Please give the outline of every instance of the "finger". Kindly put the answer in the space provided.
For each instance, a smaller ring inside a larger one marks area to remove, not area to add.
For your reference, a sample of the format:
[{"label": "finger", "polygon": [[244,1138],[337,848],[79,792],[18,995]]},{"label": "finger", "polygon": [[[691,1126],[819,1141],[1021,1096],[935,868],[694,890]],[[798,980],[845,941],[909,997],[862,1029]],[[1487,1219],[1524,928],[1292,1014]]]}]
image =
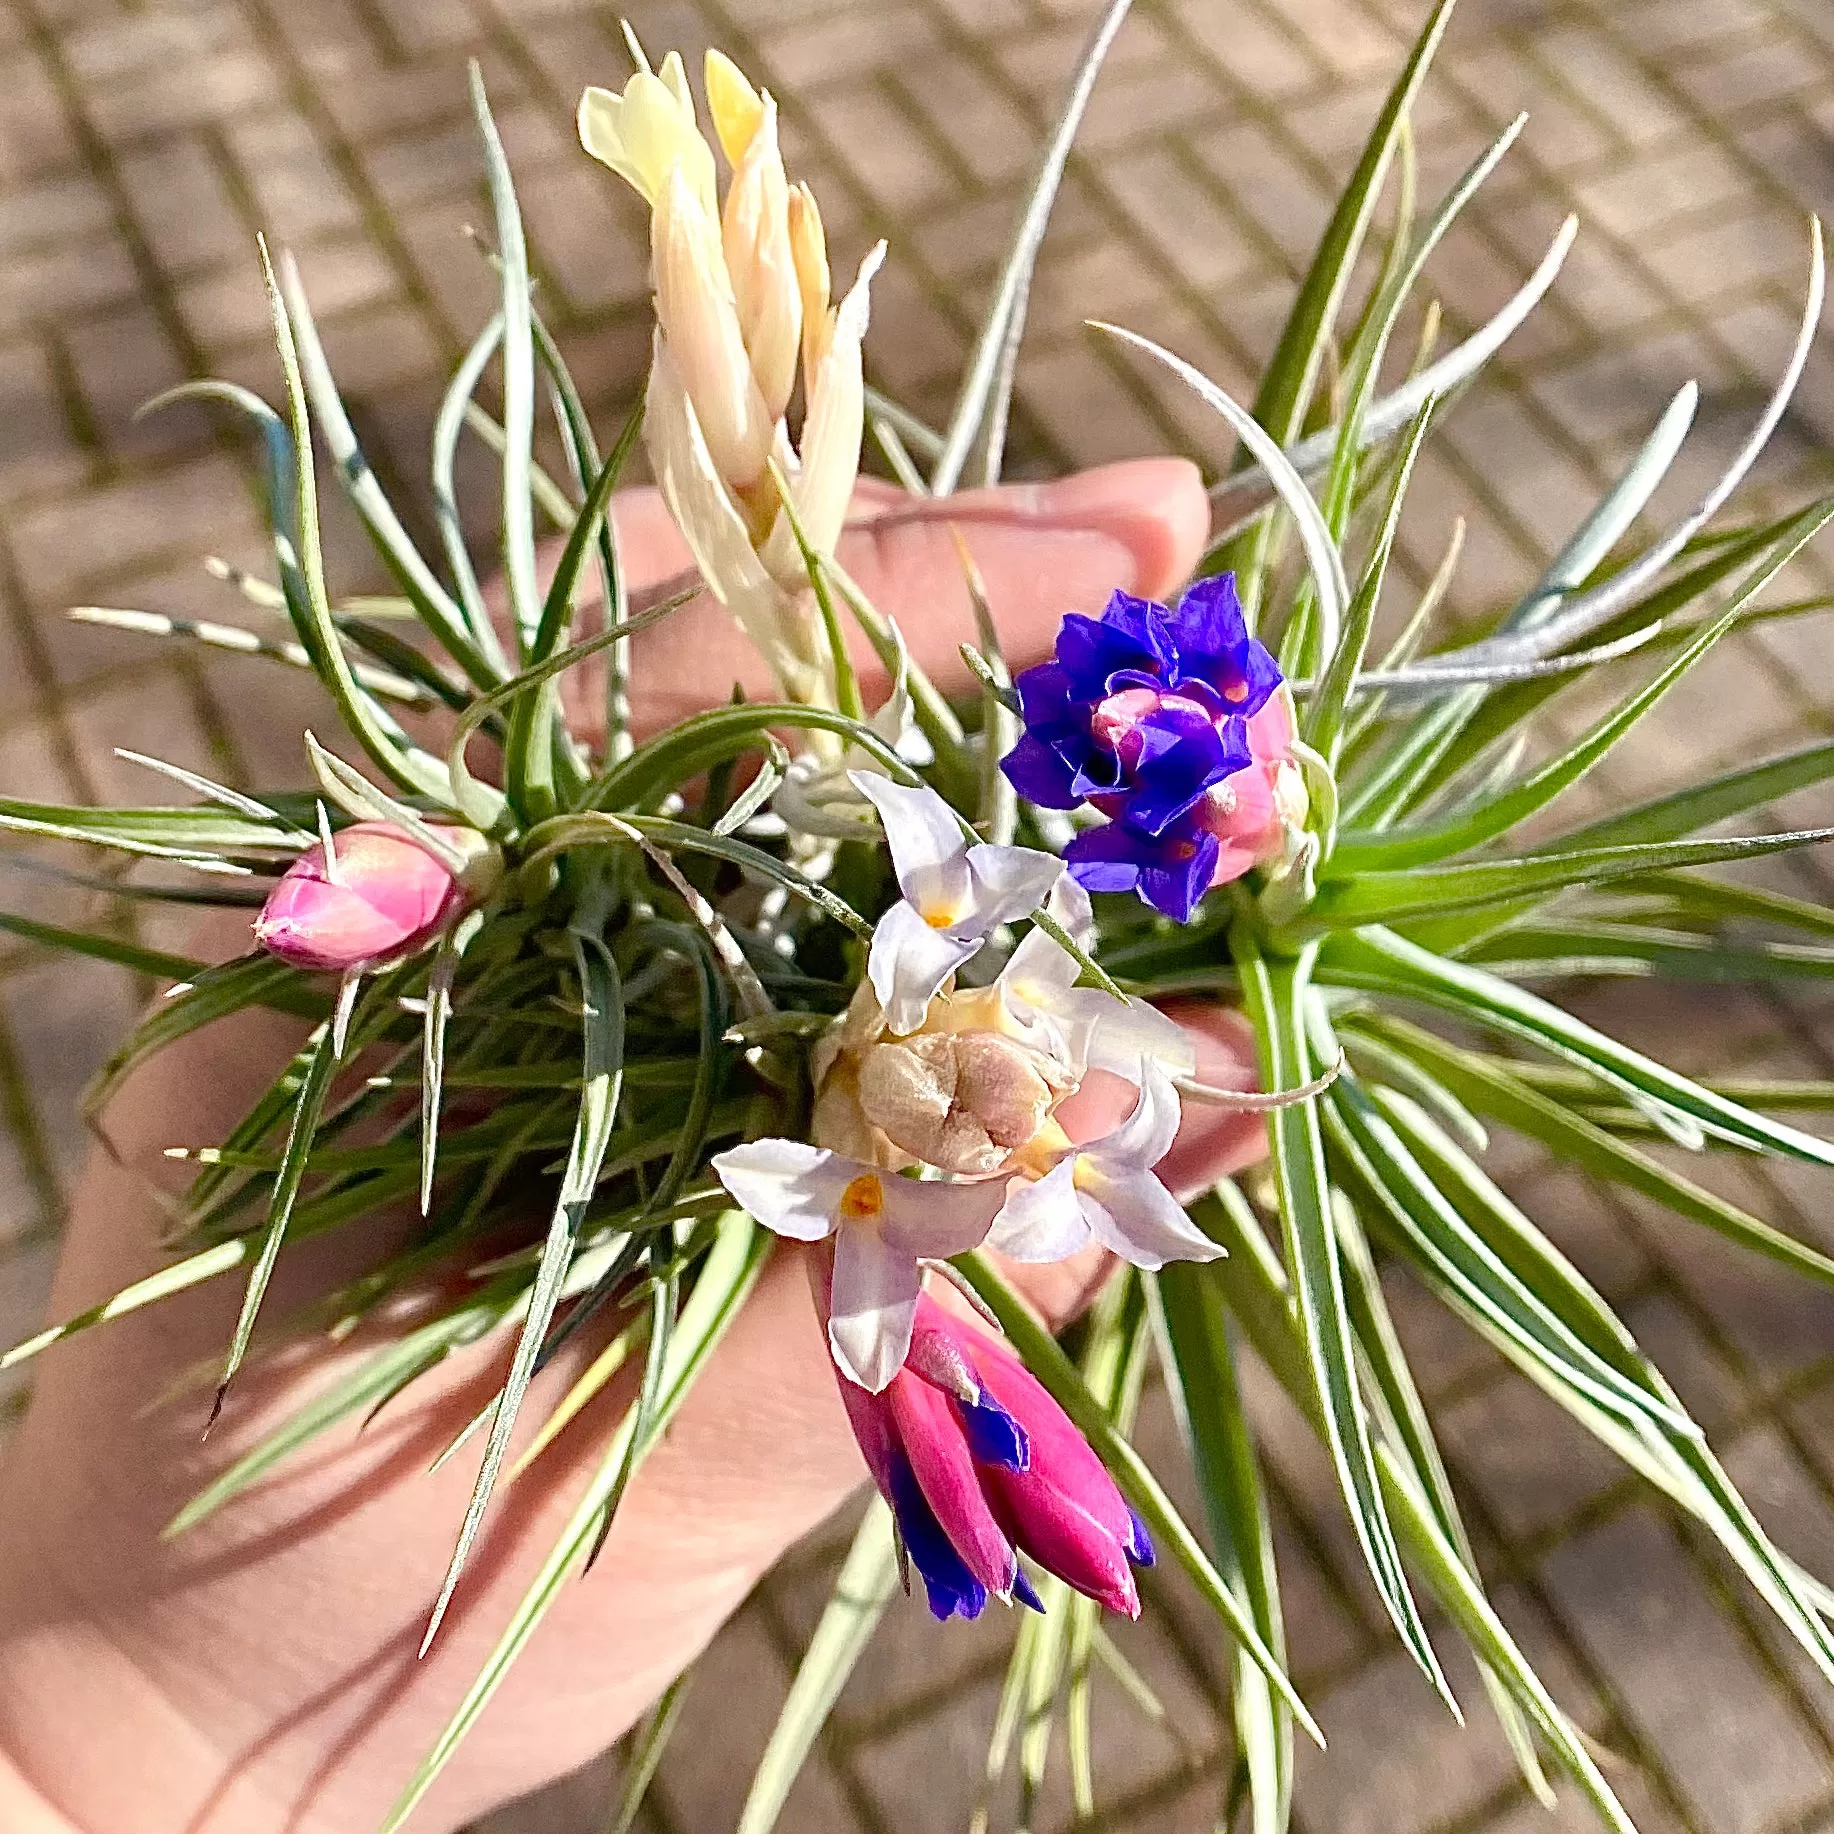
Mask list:
[{"label": "finger", "polygon": [[[841,562],[878,609],[897,621],[914,657],[947,693],[972,685],[957,647],[976,638],[973,609],[954,536],[959,532],[982,576],[1010,666],[1020,669],[1048,653],[1065,612],[1095,613],[1116,588],[1161,598],[1195,568],[1209,531],[1208,506],[1197,469],[1182,459],[1144,459],[1099,468],[1060,481],[962,493],[937,503],[899,497],[880,488],[863,490],[839,551]],[[736,683],[752,699],[774,694],[768,672],[724,608],[705,593],[632,642],[633,723],[641,735],[726,699]],[[615,512],[634,591],[676,576],[692,563],[656,492],[643,490],[619,498]],[[887,678],[862,636],[848,638],[871,700],[883,694]]]}]

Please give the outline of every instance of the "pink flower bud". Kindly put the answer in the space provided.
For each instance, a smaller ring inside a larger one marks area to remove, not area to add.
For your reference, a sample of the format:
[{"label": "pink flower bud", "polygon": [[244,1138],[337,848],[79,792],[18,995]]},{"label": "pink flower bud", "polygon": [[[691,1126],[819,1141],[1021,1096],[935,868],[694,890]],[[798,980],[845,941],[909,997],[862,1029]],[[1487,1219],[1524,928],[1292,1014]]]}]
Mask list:
[{"label": "pink flower bud", "polygon": [[[362,821],[334,835],[335,877],[328,871],[322,844],[303,853],[276,884],[253,927],[260,947],[298,968],[340,973],[403,957],[431,942],[463,910],[471,895],[464,881],[402,831],[386,823]],[[465,830],[443,827],[439,833],[463,852],[469,842],[482,852],[481,838]]]},{"label": "pink flower bud", "polygon": [[1196,810],[1199,825],[1217,836],[1221,849],[1211,885],[1224,885],[1279,856],[1285,848],[1288,829],[1302,825],[1308,811],[1308,796],[1302,771],[1290,752],[1295,734],[1290,702],[1284,692],[1276,692],[1246,724],[1253,762],[1212,787]]},{"label": "pink flower bud", "polygon": [[905,1548],[922,1578],[935,1616],[978,1616],[990,1594],[1041,1607],[1016,1557],[1020,1550],[1075,1589],[1130,1617],[1139,1615],[1139,1597],[1128,1562],[1151,1563],[1151,1542],[1092,1448],[1050,1395],[1006,1347],[921,1295],[909,1358],[882,1393],[874,1395],[841,1376],[842,1399],[873,1478],[893,1508]]}]

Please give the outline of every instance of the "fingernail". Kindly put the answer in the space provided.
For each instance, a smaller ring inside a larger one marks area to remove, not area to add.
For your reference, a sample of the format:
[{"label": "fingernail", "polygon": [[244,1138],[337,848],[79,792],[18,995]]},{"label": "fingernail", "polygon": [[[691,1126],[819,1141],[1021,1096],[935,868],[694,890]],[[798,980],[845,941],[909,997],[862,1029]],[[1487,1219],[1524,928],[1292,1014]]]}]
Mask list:
[{"label": "fingernail", "polygon": [[1026,489],[1023,494],[1008,492],[1005,507],[1050,526],[1100,533],[1126,551],[1133,563],[1132,591],[1158,598],[1184,581],[1195,568],[1207,544],[1210,520],[1208,502],[1197,467],[1180,458],[1147,458],[1109,464]]}]

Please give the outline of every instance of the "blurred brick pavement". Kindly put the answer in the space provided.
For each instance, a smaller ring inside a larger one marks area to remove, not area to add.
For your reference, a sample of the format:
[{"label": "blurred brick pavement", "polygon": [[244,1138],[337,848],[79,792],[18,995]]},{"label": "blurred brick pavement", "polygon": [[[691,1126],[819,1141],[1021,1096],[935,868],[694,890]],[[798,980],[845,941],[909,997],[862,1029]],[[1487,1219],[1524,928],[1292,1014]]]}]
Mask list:
[{"label": "blurred brick pavement", "polygon": [[[63,608],[90,601],[234,619],[247,608],[198,569],[202,553],[260,565],[257,505],[238,433],[192,406],[134,422],[135,405],[173,382],[208,372],[274,387],[252,234],[294,247],[369,450],[391,482],[418,488],[438,380],[482,320],[491,283],[461,229],[484,215],[462,77],[466,55],[481,57],[520,182],[546,302],[605,422],[628,403],[645,342],[645,259],[637,210],[574,150],[569,120],[581,84],[623,75],[612,10],[579,0],[0,0],[0,786],[51,799],[148,790],[109,748],[132,744],[233,777],[292,779],[309,692],[283,675],[69,626]],[[1403,560],[1414,583],[1432,571],[1455,513],[1470,519],[1456,607],[1491,608],[1531,577],[1687,376],[1706,390],[1699,432],[1667,507],[1737,445],[1788,342],[1805,268],[1804,211],[1834,207],[1834,4],[1829,0],[1466,0],[1417,120],[1423,192],[1432,197],[1520,107],[1529,132],[1430,271],[1454,327],[1492,311],[1574,209],[1585,230],[1555,294],[1424,458]],[[1214,430],[1079,329],[1093,315],[1138,326],[1246,392],[1423,0],[1139,0],[1092,109],[1040,273],[1015,425],[1015,463],[1042,468],[1176,446],[1216,455]],[[1645,1834],[1810,1834],[1834,1827],[1834,1704],[1721,1569],[1544,1401],[1408,1288],[1394,1291],[1502,1604],[1568,1704],[1604,1744]],[[819,191],[843,267],[878,233],[892,241],[869,348],[876,379],[924,413],[942,414],[1042,124],[1088,26],[1093,0],[632,0],[651,46],[723,44],[780,96],[792,163]],[[1663,1361],[1786,1546],[1834,1576],[1834,1299],[1522,1157],[1508,1161],[1526,1198]],[[1588,1825],[1570,1802],[1552,1824],[1526,1799],[1479,1701],[1460,1735],[1377,1627],[1313,1448],[1268,1401],[1296,1665],[1333,1745],[1304,1763],[1299,1815],[1309,1834],[1518,1834]],[[784,1823],[801,1833],[939,1834],[968,1825],[1007,1626],[937,1631],[910,1605],[868,1657]],[[125,975],[0,955],[0,1339],[35,1317],[62,1197],[84,1145],[71,1100],[139,997]],[[1217,1744],[1218,1640],[1161,1574],[1146,1621],[1119,1638],[1169,1708],[1157,1728],[1102,1700],[1104,1826],[1158,1834],[1211,1829],[1228,1779]],[[709,1654],[650,1817],[655,1834],[716,1834],[729,1827],[794,1654],[825,1594],[834,1538],[801,1551]],[[1670,780],[1683,759],[1745,757],[1834,729],[1825,623],[1764,626],[1669,703],[1656,733],[1603,789]],[[1638,1017],[1677,1056],[1829,1070],[1834,1038],[1815,1003],[1714,996]],[[1834,471],[1834,347],[1822,349],[1760,479],[1762,502],[1798,499]],[[604,1769],[491,1824],[492,1834],[599,1834],[610,1780]],[[1727,1168],[1723,1175],[1826,1245],[1827,1185]],[[332,559],[345,586],[368,577],[349,527],[333,519]],[[6,905],[55,903],[55,888],[8,875]],[[1830,590],[1826,554],[1799,566],[1792,594]],[[1826,892],[1813,864],[1784,863],[1784,881]]]}]

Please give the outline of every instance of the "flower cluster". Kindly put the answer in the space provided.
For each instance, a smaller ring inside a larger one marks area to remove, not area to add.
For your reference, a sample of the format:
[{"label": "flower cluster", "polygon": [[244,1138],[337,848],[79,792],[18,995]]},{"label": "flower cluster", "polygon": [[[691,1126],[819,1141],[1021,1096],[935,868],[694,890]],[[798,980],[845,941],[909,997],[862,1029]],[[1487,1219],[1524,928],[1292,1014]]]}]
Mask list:
[{"label": "flower cluster", "polygon": [[1073,614],[1063,619],[1053,659],[1022,672],[1016,680],[1026,730],[1001,766],[1018,793],[1040,807],[1069,810],[1090,806],[1111,819],[1074,837],[1066,853],[1071,873],[1088,890],[1134,892],[1177,921],[1188,921],[1205,892],[1277,856],[1306,814],[1305,782],[1291,755],[1294,733],[1290,702],[1273,656],[1249,633],[1232,575],[1195,582],[1174,610],[1117,591],[1098,620]]},{"label": "flower cluster", "polygon": [[[1142,1268],[1218,1253],[1150,1170],[1170,1147],[1181,1111],[1172,1075],[1190,1072],[1190,1049],[1176,1027],[1140,1003],[1077,985],[1078,962],[1044,930],[1034,927],[990,987],[956,991],[953,978],[998,928],[1046,902],[1073,936],[1089,926],[1088,902],[1053,855],[969,841],[941,796],[859,772],[856,787],[881,810],[902,895],[875,926],[866,980],[815,1056],[814,1144],[770,1137],[721,1152],[711,1161],[725,1188],[758,1222],[794,1240],[830,1242],[829,1339],[837,1365],[849,1382],[881,1393],[907,1360],[925,1266],[987,1242],[1022,1260],[1056,1261],[1097,1240]],[[1092,1066],[1123,1075],[1140,1090],[1133,1116],[1107,1139],[1075,1146],[1054,1114]]]}]

